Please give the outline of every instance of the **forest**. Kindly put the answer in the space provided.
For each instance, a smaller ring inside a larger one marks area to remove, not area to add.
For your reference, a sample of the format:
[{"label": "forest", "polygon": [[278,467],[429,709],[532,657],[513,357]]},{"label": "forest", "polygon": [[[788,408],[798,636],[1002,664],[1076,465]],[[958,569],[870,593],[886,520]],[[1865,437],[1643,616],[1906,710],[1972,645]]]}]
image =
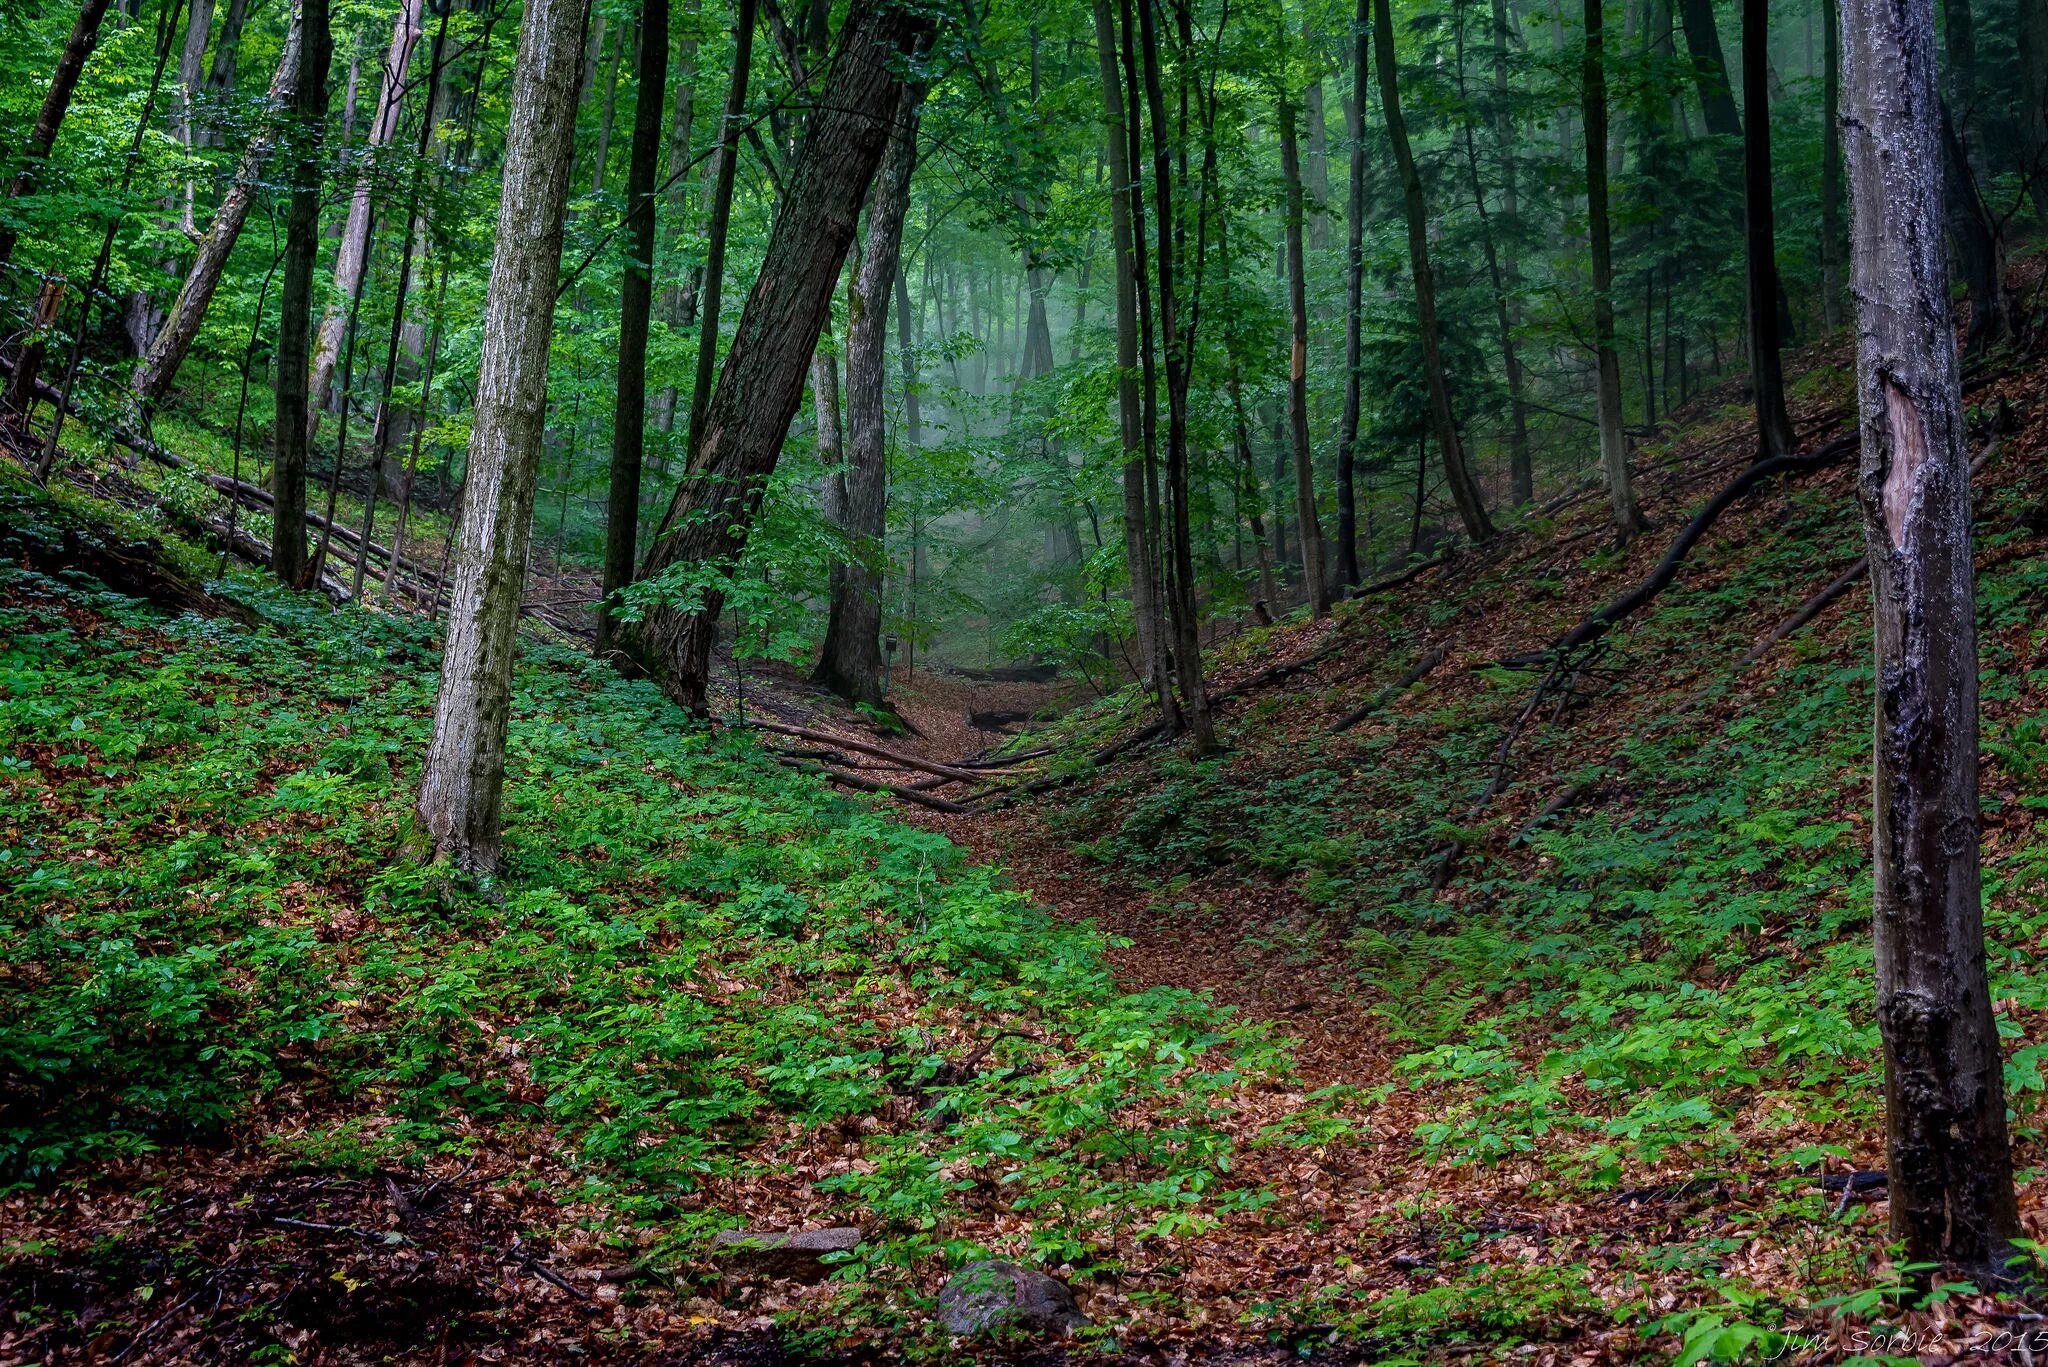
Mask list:
[{"label": "forest", "polygon": [[2048,1345],[2048,0],[0,0],[0,1364],[725,1364],[2035,1363]]}]

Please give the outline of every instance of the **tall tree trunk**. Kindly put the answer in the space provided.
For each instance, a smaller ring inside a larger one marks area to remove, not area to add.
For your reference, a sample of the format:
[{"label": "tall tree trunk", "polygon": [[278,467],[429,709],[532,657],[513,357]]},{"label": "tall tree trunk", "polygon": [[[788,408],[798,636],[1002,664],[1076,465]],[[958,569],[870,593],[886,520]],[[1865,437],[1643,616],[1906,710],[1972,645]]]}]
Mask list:
[{"label": "tall tree trunk", "polygon": [[1597,374],[1597,414],[1601,464],[1608,488],[1612,526],[1623,540],[1634,536],[1644,526],[1630,480],[1627,443],[1623,425],[1620,366],[1615,344],[1615,320],[1608,199],[1608,118],[1604,60],[1604,0],[1584,0],[1583,118],[1585,129],[1587,196]]},{"label": "tall tree trunk", "polygon": [[292,98],[292,176],[280,286],[280,317],[274,362],[276,415],[274,425],[272,570],[285,585],[299,587],[308,569],[305,540],[305,472],[309,444],[307,370],[310,349],[312,287],[318,249],[322,159],[332,46],[328,0],[302,0],[300,62]]},{"label": "tall tree trunk", "polygon": [[133,375],[132,388],[146,408],[155,404],[167,393],[198,334],[232,253],[254,204],[278,140],[279,124],[288,109],[296,109],[301,66],[305,14],[303,5],[294,5],[279,61],[269,90],[267,115],[251,137],[232,182],[201,241],[181,289]]},{"label": "tall tree trunk", "polygon": [[1164,688],[1166,682],[1153,676],[1156,655],[1155,626],[1158,617],[1156,555],[1147,534],[1141,400],[1139,390],[1138,322],[1138,277],[1134,248],[1131,198],[1135,174],[1129,142],[1124,97],[1117,66],[1117,38],[1111,0],[1094,0],[1094,16],[1111,189],[1110,214],[1115,286],[1115,346],[1125,553],[1141,679]]},{"label": "tall tree trunk", "polygon": [[1757,416],[1760,458],[1789,454],[1797,445],[1785,403],[1780,350],[1780,292],[1776,266],[1769,102],[1768,28],[1769,0],[1743,0],[1742,66],[1746,117],[1743,127],[1747,274],[1747,302],[1751,378]]},{"label": "tall tree trunk", "polygon": [[1278,613],[1279,597],[1272,553],[1269,547],[1260,504],[1259,482],[1251,446],[1249,428],[1242,396],[1239,366],[1234,350],[1229,358],[1228,385],[1233,417],[1233,433],[1239,471],[1239,487],[1245,497],[1248,514],[1247,521],[1253,537],[1256,562],[1260,580],[1261,604],[1268,622]]},{"label": "tall tree trunk", "polygon": [[1328,250],[1330,243],[1328,128],[1325,95],[1322,82],[1321,36],[1315,24],[1312,10],[1305,7],[1302,30],[1305,57],[1311,74],[1303,93],[1303,116],[1305,125],[1306,157],[1304,188],[1309,216],[1307,222],[1308,245],[1318,251]]},{"label": "tall tree trunk", "polygon": [[1842,253],[1844,242],[1842,215],[1842,175],[1840,111],[1840,61],[1839,6],[1831,0],[1820,4],[1824,21],[1821,184],[1821,285],[1824,328],[1832,332],[1843,323]]},{"label": "tall tree trunk", "polygon": [[694,471],[703,434],[716,366],[721,317],[724,259],[736,173],[738,144],[745,112],[758,0],[739,0],[734,30],[735,57],[720,129],[700,302],[701,324],[687,434],[685,465]]},{"label": "tall tree trunk", "polygon": [[1725,145],[1724,154],[1731,164],[1734,159],[1734,150],[1742,138],[1742,118],[1734,99],[1715,19],[1712,0],[1677,0],[1682,29],[1692,66],[1707,131],[1711,136],[1731,140]]},{"label": "tall tree trunk", "polygon": [[[1525,506],[1534,499],[1534,471],[1528,429],[1523,366],[1515,339],[1520,283],[1519,265],[1513,235],[1509,235],[1504,247],[1496,293],[1506,379],[1510,403],[1510,498],[1515,507]],[[1501,211],[1506,222],[1513,223],[1518,219],[1518,183],[1508,56],[1511,18],[1505,0],[1492,0],[1494,117],[1493,129],[1501,181]]]},{"label": "tall tree trunk", "polygon": [[646,362],[652,306],[652,284],[656,238],[656,177],[661,151],[661,117],[669,56],[669,0],[644,0],[639,29],[634,120],[629,160],[623,244],[626,258],[622,276],[612,449],[607,498],[606,543],[596,645],[600,657],[612,651],[615,626],[608,600],[631,580],[636,558],[646,416]]},{"label": "tall tree trunk", "polygon": [[[173,107],[173,118],[179,139],[189,155],[199,144],[193,103],[202,90],[205,77],[204,60],[214,12],[214,0],[191,0],[185,37],[180,55],[177,84]],[[196,233],[195,210],[196,191],[195,180],[189,174],[183,186],[180,225],[187,234]]]},{"label": "tall tree trunk", "polygon": [[1966,334],[1966,354],[1980,355],[2009,332],[2003,285],[2003,263],[1998,236],[1971,171],[1967,151],[1957,131],[1945,100],[1939,116],[1943,155],[1943,174],[1948,220],[1953,241],[1955,274],[1965,283],[1971,308]]},{"label": "tall tree trunk", "polygon": [[598,194],[604,190],[616,111],[616,100],[622,55],[631,38],[632,27],[629,23],[615,35],[606,71],[605,84],[593,157],[592,194]]},{"label": "tall tree trunk", "polygon": [[[690,178],[682,173],[689,162],[694,110],[694,89],[697,73],[697,41],[693,33],[685,31],[678,43],[678,74],[669,129],[666,188],[661,210],[672,252],[681,245],[686,231]],[[697,286],[694,271],[679,272],[676,282],[662,292],[659,309],[661,320],[671,331],[680,334],[694,321]],[[666,385],[657,393],[654,410],[654,425],[666,437],[673,429],[679,394],[675,385]],[[692,21],[699,10],[698,0],[690,0],[685,11]]]},{"label": "tall tree trunk", "polygon": [[1165,363],[1169,421],[1166,461],[1165,587],[1174,633],[1175,671],[1183,712],[1196,754],[1213,753],[1218,744],[1202,671],[1198,610],[1193,568],[1187,411],[1189,379],[1193,363],[1193,312],[1185,325],[1181,320],[1176,285],[1176,215],[1173,194],[1173,148],[1165,111],[1157,26],[1152,3],[1142,1],[1138,7],[1144,90],[1153,151],[1154,215],[1157,243],[1154,277],[1157,294],[1161,353]]},{"label": "tall tree trunk", "polygon": [[[1362,407],[1362,323],[1364,264],[1363,243],[1366,191],[1366,165],[1364,143],[1364,105],[1369,83],[1370,0],[1358,0],[1354,25],[1353,94],[1347,105],[1348,132],[1351,140],[1347,210],[1346,347],[1345,396],[1339,436],[1337,467],[1337,580],[1349,587],[1361,582],[1357,543],[1356,484],[1357,449]],[[1264,550],[1264,537],[1259,537],[1260,551]]]},{"label": "tall tree trunk", "polygon": [[500,867],[500,807],[518,618],[531,534],[537,471],[544,443],[548,363],[574,144],[574,113],[588,0],[528,0],[520,29],[510,100],[502,190],[483,334],[440,685],[418,802],[418,813],[433,842],[435,855],[465,870],[494,873]]},{"label": "tall tree trunk", "polygon": [[[214,52],[205,83],[207,92],[218,97],[234,91],[241,39],[248,11],[248,0],[229,0],[228,8],[222,20],[220,34],[214,46]],[[201,145],[211,145],[216,139],[216,135],[202,127],[200,134]],[[297,22],[297,13],[295,7],[291,22]]]},{"label": "tall tree trunk", "polygon": [[1296,112],[1292,97],[1284,93],[1278,99],[1278,119],[1285,200],[1285,238],[1288,261],[1288,288],[1291,328],[1289,410],[1298,537],[1312,617],[1319,620],[1329,615],[1330,589],[1325,564],[1325,545],[1319,522],[1307,407],[1307,363],[1308,329],[1304,240],[1304,199],[1296,127]]},{"label": "tall tree trunk", "polygon": [[[657,532],[643,575],[658,582],[671,567],[730,567],[742,549],[803,390],[806,368],[824,325],[861,205],[890,135],[890,116],[899,103],[903,55],[921,53],[930,35],[930,20],[906,4],[855,6],[841,28],[830,70],[770,235],[768,247],[704,418],[688,470]],[[711,646],[724,595],[713,589],[692,610],[665,605],[652,608],[633,635],[638,653],[671,694],[696,711],[704,706]]]},{"label": "tall tree trunk", "polygon": [[917,154],[918,107],[924,92],[915,84],[905,87],[894,121],[894,133],[871,187],[863,255],[849,291],[846,412],[847,450],[841,523],[856,542],[856,558],[836,570],[824,648],[813,679],[848,701],[881,706],[884,663],[881,648],[883,538],[886,532],[887,456],[884,425],[885,349],[891,296],[899,272],[903,230]]},{"label": "tall tree trunk", "polygon": [[362,166],[355,183],[336,256],[333,294],[321,322],[312,358],[309,385],[309,436],[317,433],[321,412],[330,405],[330,390],[347,326],[348,317],[364,286],[372,221],[372,193],[376,178],[374,163],[378,151],[396,136],[411,58],[422,33],[422,0],[400,0],[382,73],[377,102],[359,154]]},{"label": "tall tree trunk", "polygon": [[1476,543],[1490,539],[1495,531],[1484,505],[1482,495],[1466,464],[1451,406],[1443,359],[1428,246],[1428,220],[1423,188],[1408,138],[1399,95],[1399,78],[1389,0],[1374,0],[1374,42],[1383,113],[1403,190],[1409,248],[1431,417],[1451,493],[1468,537]]},{"label": "tall tree trunk", "polygon": [[1853,291],[1858,310],[1861,479],[1874,602],[1877,688],[1873,841],[1877,1012],[1885,1053],[1891,1228],[1910,1262],[1938,1262],[1983,1285],[2003,1283],[2019,1226],[2006,1128],[2001,1051],[1987,983],[1979,869],[1978,684],[1966,439],[1943,244],[1942,150],[1932,0],[1845,0],[1842,13],[1845,135],[1853,223]]},{"label": "tall tree trunk", "polygon": [[[93,52],[110,0],[82,0],[80,11],[60,56],[49,88],[22,153],[22,163],[10,187],[7,198],[10,205],[32,193],[42,164],[48,159],[85,64]],[[0,222],[0,268],[10,260],[18,235],[12,224]]]}]

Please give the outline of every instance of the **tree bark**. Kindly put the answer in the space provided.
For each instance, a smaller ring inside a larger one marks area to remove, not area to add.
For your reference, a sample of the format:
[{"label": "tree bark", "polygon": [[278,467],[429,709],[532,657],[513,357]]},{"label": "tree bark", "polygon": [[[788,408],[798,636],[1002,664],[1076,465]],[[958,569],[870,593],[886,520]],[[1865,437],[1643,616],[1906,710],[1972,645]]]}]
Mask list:
[{"label": "tree bark", "polygon": [[[69,107],[84,66],[94,50],[102,22],[111,0],[83,0],[78,16],[56,66],[51,83],[23,151],[22,164],[8,190],[8,208],[32,192],[42,165],[48,158]],[[9,262],[19,231],[9,222],[0,222],[0,268]]]},{"label": "tree bark", "polygon": [[1409,248],[1431,417],[1451,493],[1468,537],[1476,543],[1491,539],[1495,530],[1487,513],[1479,487],[1467,468],[1452,410],[1444,368],[1428,245],[1428,220],[1423,188],[1408,138],[1400,103],[1398,70],[1389,0],[1374,0],[1374,41],[1383,113],[1403,189]]},{"label": "tree bark", "polygon": [[[185,37],[180,55],[173,119],[181,142],[189,155],[198,145],[193,102],[202,89],[205,76],[204,61],[214,10],[213,0],[191,0]],[[188,234],[196,232],[195,211],[196,189],[194,178],[188,174],[182,192],[181,226]]]},{"label": "tree bark", "polygon": [[278,140],[279,123],[288,108],[295,108],[301,69],[305,13],[303,6],[295,5],[268,97],[268,113],[243,154],[235,178],[216,211],[179,292],[132,377],[133,390],[146,408],[159,402],[168,391],[199,332],[226,267],[254,204]]},{"label": "tree bark", "polygon": [[1304,239],[1304,196],[1296,132],[1296,113],[1292,98],[1283,93],[1278,100],[1278,118],[1285,201],[1285,239],[1288,262],[1288,287],[1291,327],[1289,409],[1298,538],[1312,618],[1319,620],[1329,615],[1330,587],[1324,562],[1325,546],[1318,515],[1307,405],[1307,362],[1308,328]]},{"label": "tree bark", "polygon": [[1768,30],[1769,0],[1743,0],[1742,64],[1746,118],[1743,124],[1744,201],[1746,216],[1747,295],[1751,378],[1758,424],[1759,458],[1790,454],[1797,444],[1785,403],[1780,348],[1780,292],[1776,265],[1769,104]]},{"label": "tree bark", "polygon": [[[667,184],[662,209],[671,253],[679,250],[686,232],[690,178],[681,173],[689,163],[694,111],[694,87],[697,75],[696,38],[686,32],[678,43],[678,79],[673,100],[667,158]],[[678,271],[676,282],[663,291],[660,302],[661,322],[678,334],[688,329],[695,316],[697,284],[694,270]],[[676,385],[666,385],[656,394],[654,424],[665,437],[672,431],[679,395]],[[690,0],[685,12],[694,18],[698,10],[697,0]]]},{"label": "tree bark", "polygon": [[609,598],[630,581],[637,556],[638,521],[646,418],[646,361],[652,306],[652,284],[656,236],[655,180],[660,156],[661,117],[669,56],[669,0],[644,0],[639,30],[634,121],[629,159],[623,243],[625,264],[622,276],[612,451],[608,485],[606,543],[596,645],[600,657],[611,652],[615,628]]},{"label": "tree bark", "polygon": [[320,412],[329,405],[331,387],[350,313],[363,288],[371,228],[375,157],[396,135],[406,83],[406,72],[422,32],[422,0],[400,0],[382,75],[377,103],[359,155],[363,166],[356,180],[336,257],[333,294],[321,322],[312,357],[309,384],[309,440],[317,431]]},{"label": "tree bark", "polygon": [[1632,488],[1628,466],[1628,449],[1623,424],[1620,366],[1615,344],[1615,321],[1608,198],[1608,119],[1604,56],[1604,0],[1584,0],[1583,118],[1585,129],[1587,195],[1597,373],[1597,415],[1601,463],[1608,489],[1611,521],[1618,536],[1625,540],[1642,530],[1643,522]]},{"label": "tree bark", "polygon": [[500,868],[500,808],[519,608],[529,548],[537,472],[544,442],[548,362],[574,144],[574,112],[588,0],[529,0],[521,25],[510,100],[503,182],[482,343],[440,686],[418,802],[419,817],[433,840],[434,854],[467,871],[493,873]]},{"label": "tree bark", "polygon": [[[321,149],[324,141],[332,44],[328,0],[302,0],[300,62],[292,99],[292,176],[280,286],[280,318],[274,363],[275,409],[272,490],[274,495],[271,569],[285,585],[298,588],[308,572],[305,541],[305,474],[309,437],[307,420],[312,287],[318,249],[321,190]],[[189,324],[196,335],[197,317]]]},{"label": "tree bark", "polygon": [[[1157,246],[1154,277],[1157,294],[1161,353],[1165,363],[1169,421],[1166,461],[1165,595],[1174,629],[1174,670],[1184,717],[1196,753],[1203,756],[1216,750],[1216,735],[1202,670],[1198,610],[1193,571],[1187,410],[1189,382],[1193,364],[1193,314],[1182,324],[1176,288],[1176,218],[1172,186],[1172,145],[1165,110],[1157,29],[1152,3],[1139,3],[1143,82],[1153,150],[1154,212]],[[1200,247],[1192,254],[1199,265]]]},{"label": "tree bark", "polygon": [[[1523,367],[1514,332],[1519,310],[1516,296],[1520,288],[1519,264],[1514,241],[1510,234],[1503,252],[1496,292],[1506,380],[1510,399],[1510,498],[1515,507],[1525,506],[1534,499],[1534,472],[1528,429]],[[1501,178],[1501,211],[1510,224],[1518,218],[1518,183],[1508,65],[1511,18],[1505,0],[1492,0],[1493,51],[1492,72],[1495,105],[1493,130]]]},{"label": "tree bark", "polygon": [[1325,95],[1321,78],[1320,36],[1311,11],[1305,8],[1302,36],[1310,77],[1303,91],[1303,120],[1305,124],[1306,155],[1304,185],[1308,214],[1307,222],[1308,246],[1317,251],[1328,250],[1330,243],[1328,132]]},{"label": "tree bark", "polygon": [[1094,0],[1094,15],[1111,187],[1110,213],[1115,292],[1115,354],[1118,371],[1117,395],[1125,555],[1141,681],[1154,684],[1153,665],[1156,653],[1155,624],[1158,613],[1155,553],[1147,534],[1141,400],[1139,386],[1137,271],[1134,250],[1131,198],[1134,174],[1122,88],[1117,66],[1117,40],[1111,0]]},{"label": "tree bark", "polygon": [[[229,0],[229,5],[222,21],[220,35],[214,46],[214,55],[208,71],[205,88],[209,93],[217,96],[232,92],[235,85],[240,43],[247,15],[248,0]],[[208,130],[200,129],[201,143],[209,145],[216,139]],[[297,22],[296,9],[291,22]]]},{"label": "tree bark", "polygon": [[1344,406],[1340,426],[1337,466],[1337,579],[1346,586],[1356,586],[1361,580],[1357,544],[1356,483],[1357,449],[1362,407],[1362,321],[1364,266],[1363,241],[1366,192],[1366,168],[1364,142],[1364,106],[1369,82],[1370,0],[1358,0],[1354,24],[1353,95],[1346,108],[1351,143],[1347,205],[1347,257],[1345,349],[1346,361]]},{"label": "tree bark", "polygon": [[886,531],[887,459],[884,424],[885,352],[891,297],[899,272],[903,231],[917,155],[918,111],[923,89],[914,84],[905,87],[898,106],[893,133],[870,192],[863,256],[850,288],[846,376],[847,452],[840,522],[855,542],[856,556],[835,572],[826,638],[813,680],[851,702],[883,705],[883,659],[881,647],[883,541]]},{"label": "tree bark", "polygon": [[[921,53],[930,35],[930,19],[904,5],[856,6],[842,27],[828,75],[772,231],[765,256],[704,417],[688,470],[658,530],[642,577],[672,580],[694,569],[729,570],[744,543],[802,393],[806,369],[820,336],[860,208],[887,142],[902,86],[900,68],[907,54]],[[693,710],[703,711],[711,646],[724,595],[712,584],[691,604],[664,603],[651,607],[631,638],[638,655],[671,695]]]},{"label": "tree bark", "polygon": [[736,54],[721,124],[707,234],[706,256],[699,304],[701,323],[687,433],[686,466],[694,470],[701,444],[716,366],[721,317],[724,259],[736,173],[738,143],[744,118],[758,0],[739,0],[734,31]]},{"label": "tree bark", "polygon": [[1872,575],[1877,679],[1873,847],[1877,1014],[1885,1050],[1890,1227],[1911,1262],[1939,1262],[1984,1286],[2004,1283],[2018,1220],[2006,1128],[2001,1051],[1987,983],[1979,869],[1978,692],[1973,570],[1965,433],[1943,240],[1942,149],[1932,0],[1845,0],[1842,13],[1845,143],[1851,195],[1862,446],[1860,483]]}]

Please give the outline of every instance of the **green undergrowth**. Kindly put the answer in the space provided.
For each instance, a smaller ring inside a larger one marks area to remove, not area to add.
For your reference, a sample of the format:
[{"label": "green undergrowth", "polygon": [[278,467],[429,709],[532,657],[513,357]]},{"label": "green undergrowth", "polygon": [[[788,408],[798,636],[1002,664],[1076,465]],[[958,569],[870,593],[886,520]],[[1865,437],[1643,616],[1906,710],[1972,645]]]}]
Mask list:
[{"label": "green undergrowth", "polygon": [[[1146,1235],[1197,1233],[1231,1210],[1269,1199],[1232,1176],[1246,1099],[1291,1066],[1266,1033],[1181,990],[1117,991],[1097,932],[1057,921],[960,849],[766,761],[748,739],[691,723],[657,694],[565,651],[529,644],[519,666],[505,803],[507,870],[496,882],[469,885],[407,857],[417,835],[410,809],[436,681],[435,639],[420,621],[328,607],[241,579],[215,587],[259,614],[255,630],[195,616],[170,617],[83,579],[0,569],[0,991],[0,1185],[63,1181],[91,1165],[195,1142],[263,1142],[288,1161],[359,1170],[490,1151],[531,1156],[534,1179],[660,1232],[661,1248],[688,1258],[725,1224],[720,1192],[785,1181],[814,1217],[817,1197],[874,1232],[847,1276],[970,1256],[1000,1218],[1020,1229],[1008,1251],[1090,1267]],[[826,1134],[845,1161],[806,1194],[786,1156]],[[1254,1142],[1324,1141],[1342,1127],[1312,1107]],[[70,515],[9,492],[9,520]]]},{"label": "green undergrowth", "polygon": [[[1504,732],[1537,684],[1528,670],[1486,669],[1477,688],[1427,689],[1341,740],[1289,738],[1302,696],[1277,690],[1235,712],[1224,758],[1198,762],[1163,751],[1124,765],[1051,820],[1101,862],[1151,885],[1161,916],[1200,907],[1201,880],[1285,884],[1309,902],[1364,997],[1403,1050],[1396,1074],[1430,1102],[1417,1134],[1425,1153],[1448,1164],[1524,1164],[1552,1196],[1594,1193],[1675,1173],[1784,1178],[1829,1155],[1870,1161],[1882,1126],[1881,1050],[1873,1016],[1868,828],[1871,679],[1864,598],[1784,646],[1768,670],[1731,680],[1721,672],[1755,640],[1757,604],[1795,605],[1860,552],[1855,520],[1820,489],[1795,492],[1773,524],[1704,544],[1686,578],[1611,643],[1570,711],[1540,715],[1518,741],[1506,796],[1468,820]],[[1979,516],[1987,919],[1992,985],[2008,1045],[2007,1086],[2022,1167],[2039,1162],[2048,1023],[2048,797],[2047,559],[2032,552],[2024,486],[1992,492]],[[1427,638],[1393,612],[1367,622],[1340,612],[1338,631],[1356,633],[1371,670],[1323,700],[1335,713],[1401,675]],[[1482,576],[1438,609],[1447,620],[1509,599],[1507,586]],[[1513,823],[1573,784],[1586,796],[1526,836]],[[1444,848],[1460,850],[1451,887],[1439,893],[1429,879]],[[1856,1283],[1847,1265],[1812,1271],[1812,1289]],[[1698,1277],[1717,1286],[1711,1257]]]}]

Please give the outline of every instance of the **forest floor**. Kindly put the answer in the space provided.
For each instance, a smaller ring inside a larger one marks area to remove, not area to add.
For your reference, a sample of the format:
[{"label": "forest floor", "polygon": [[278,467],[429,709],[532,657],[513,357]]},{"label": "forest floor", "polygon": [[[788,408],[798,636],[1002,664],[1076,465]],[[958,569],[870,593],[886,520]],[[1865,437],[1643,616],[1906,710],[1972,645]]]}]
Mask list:
[{"label": "forest floor", "polygon": [[[993,1359],[934,1331],[931,1300],[952,1267],[985,1253],[1036,1263],[1068,1279],[1097,1327],[1070,1343],[1016,1346],[1020,1360],[1140,1363],[1840,1359],[2023,1360],[2035,1308],[1958,1287],[1922,1298],[1887,1258],[1867,918],[1868,614],[1856,590],[1741,665],[1859,553],[1850,463],[1757,489],[1706,532],[1665,594],[1560,672],[1525,658],[1648,571],[1683,522],[1747,460],[1739,395],[1708,394],[1639,452],[1652,533],[1614,549],[1594,492],[1558,501],[1502,538],[1311,621],[1243,633],[1217,651],[1223,755],[1142,743],[1143,700],[920,673],[891,684],[908,735],[826,702],[785,669],[745,676],[748,711],[946,765],[996,751],[1044,753],[996,772],[963,815],[845,795],[769,761],[782,739],[691,724],[654,693],[537,636],[522,660],[506,803],[510,868],[496,885],[455,885],[413,861],[409,803],[436,677],[433,631],[410,615],[329,607],[217,569],[116,477],[81,477],[44,496],[10,473],[0,487],[0,993],[0,1362],[841,1362]],[[1987,907],[2027,1232],[2048,1237],[2048,394],[2040,364],[1997,361],[1974,384],[1985,707]],[[850,1257],[798,1276],[716,1250],[717,1231],[843,1225],[867,1235]],[[1801,357],[1796,415],[1814,448],[1844,428],[1847,356],[1837,343]],[[904,786],[933,776],[881,760],[854,773]],[[975,713],[1041,716],[1000,737]]]}]

